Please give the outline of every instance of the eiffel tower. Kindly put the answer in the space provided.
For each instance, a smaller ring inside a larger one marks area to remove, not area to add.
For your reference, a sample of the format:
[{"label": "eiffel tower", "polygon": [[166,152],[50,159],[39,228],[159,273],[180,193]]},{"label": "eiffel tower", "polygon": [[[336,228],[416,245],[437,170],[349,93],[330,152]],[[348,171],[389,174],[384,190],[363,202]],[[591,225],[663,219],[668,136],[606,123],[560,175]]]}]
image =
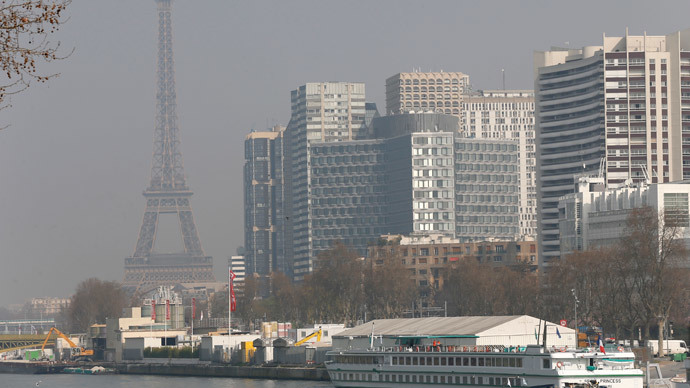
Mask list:
[{"label": "eiffel tower", "polygon": [[[172,285],[188,283],[203,283],[214,282],[212,257],[206,256],[201,246],[190,203],[192,193],[186,183],[180,146],[179,130],[177,124],[173,53],[172,47],[171,0],[156,0],[159,18],[156,119],[152,168],[150,184],[143,194],[146,199],[146,207],[134,254],[125,259],[125,266],[123,286],[130,291],[148,292],[159,285]],[[158,254],[153,251],[157,233],[159,219],[161,214],[176,214],[178,218],[185,252],[170,254]]]}]

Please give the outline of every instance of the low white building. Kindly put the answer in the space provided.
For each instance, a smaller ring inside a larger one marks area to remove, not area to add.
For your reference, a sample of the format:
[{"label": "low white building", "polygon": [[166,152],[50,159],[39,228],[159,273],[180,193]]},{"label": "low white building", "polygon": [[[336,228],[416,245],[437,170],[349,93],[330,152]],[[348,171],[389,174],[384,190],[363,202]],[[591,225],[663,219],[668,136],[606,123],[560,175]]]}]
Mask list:
[{"label": "low white building", "polygon": [[[314,324],[312,328],[300,328],[296,330],[296,342],[301,340],[312,334],[320,329],[322,330],[321,342],[326,343],[332,343],[332,337],[346,330],[345,325],[343,324]],[[305,344],[312,345],[317,342],[317,337],[314,337],[305,342]]]},{"label": "low white building", "polygon": [[690,248],[690,181],[682,181],[670,183],[641,184],[629,185],[608,189],[603,188],[603,178],[583,177],[575,179],[576,192],[559,198],[559,225],[561,257],[574,252],[616,244],[625,232],[628,218],[633,209],[648,206],[653,208],[656,212],[673,218],[673,222],[681,226],[682,238],[686,240],[686,245]]},{"label": "low white building", "polygon": [[148,338],[149,343],[153,343],[157,342],[159,346],[172,346],[177,345],[177,339],[182,338],[187,334],[186,329],[174,330],[166,330],[165,324],[157,323],[149,316],[141,317],[141,307],[132,307],[125,310],[122,318],[110,318],[106,319],[106,361],[112,361],[121,362],[123,359],[123,351],[126,340],[132,338]]},{"label": "low white building", "polygon": [[473,346],[489,346],[495,349],[501,349],[509,347],[533,345],[543,343],[544,328],[546,327],[546,345],[558,347],[576,347],[576,335],[575,330],[525,315],[515,316],[474,316],[384,319],[371,321],[333,336],[333,349],[360,349],[369,347],[373,331],[375,346],[395,346],[414,343],[420,346],[429,346],[438,340],[444,345],[475,347]]},{"label": "low white building", "polygon": [[199,357],[200,361],[231,362],[232,354],[239,351],[243,342],[252,342],[262,337],[257,334],[232,334],[234,335],[203,336],[201,339],[201,343],[199,353]]}]

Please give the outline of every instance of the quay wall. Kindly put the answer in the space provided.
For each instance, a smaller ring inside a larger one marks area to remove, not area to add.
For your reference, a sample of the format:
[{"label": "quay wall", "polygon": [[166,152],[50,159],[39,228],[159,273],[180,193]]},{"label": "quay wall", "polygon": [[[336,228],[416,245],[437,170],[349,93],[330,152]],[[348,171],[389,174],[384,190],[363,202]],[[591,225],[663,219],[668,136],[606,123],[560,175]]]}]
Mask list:
[{"label": "quay wall", "polygon": [[252,378],[286,380],[299,380],[330,381],[327,370],[323,368],[279,367],[239,366],[204,364],[161,364],[139,363],[116,364],[117,371],[122,374],[182,376],[221,377]]},{"label": "quay wall", "polygon": [[44,362],[20,362],[4,361],[0,363],[0,374],[4,373],[19,374],[39,374],[60,373],[65,366],[59,364]]}]

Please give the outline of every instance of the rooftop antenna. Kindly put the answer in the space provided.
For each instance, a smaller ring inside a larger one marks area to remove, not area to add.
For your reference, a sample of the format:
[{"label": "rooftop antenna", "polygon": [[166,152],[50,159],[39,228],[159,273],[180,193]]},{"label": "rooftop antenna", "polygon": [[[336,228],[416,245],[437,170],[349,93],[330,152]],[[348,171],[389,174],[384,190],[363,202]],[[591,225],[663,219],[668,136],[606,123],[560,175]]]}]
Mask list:
[{"label": "rooftop antenna", "polygon": [[502,73],[502,88],[505,92],[506,89],[505,84],[505,69],[501,69]]}]

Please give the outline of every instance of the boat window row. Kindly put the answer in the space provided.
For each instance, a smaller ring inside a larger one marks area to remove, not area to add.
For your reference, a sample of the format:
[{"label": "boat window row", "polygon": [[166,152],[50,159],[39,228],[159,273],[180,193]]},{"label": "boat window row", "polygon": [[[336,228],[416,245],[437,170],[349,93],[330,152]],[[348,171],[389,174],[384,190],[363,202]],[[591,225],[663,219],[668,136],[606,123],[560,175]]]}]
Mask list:
[{"label": "boat window row", "polygon": [[517,377],[508,378],[504,377],[466,376],[450,375],[431,375],[409,374],[387,373],[360,373],[338,372],[332,372],[331,375],[333,381],[373,381],[395,383],[420,383],[443,384],[456,384],[518,387],[522,386],[524,380]]},{"label": "boat window row", "polygon": [[509,367],[522,368],[524,360],[520,357],[454,357],[432,356],[392,356],[392,365],[413,365],[436,366],[458,366],[481,367]]},{"label": "boat window row", "polygon": [[337,363],[352,364],[382,364],[382,357],[370,356],[348,355],[338,355],[334,358]]}]

